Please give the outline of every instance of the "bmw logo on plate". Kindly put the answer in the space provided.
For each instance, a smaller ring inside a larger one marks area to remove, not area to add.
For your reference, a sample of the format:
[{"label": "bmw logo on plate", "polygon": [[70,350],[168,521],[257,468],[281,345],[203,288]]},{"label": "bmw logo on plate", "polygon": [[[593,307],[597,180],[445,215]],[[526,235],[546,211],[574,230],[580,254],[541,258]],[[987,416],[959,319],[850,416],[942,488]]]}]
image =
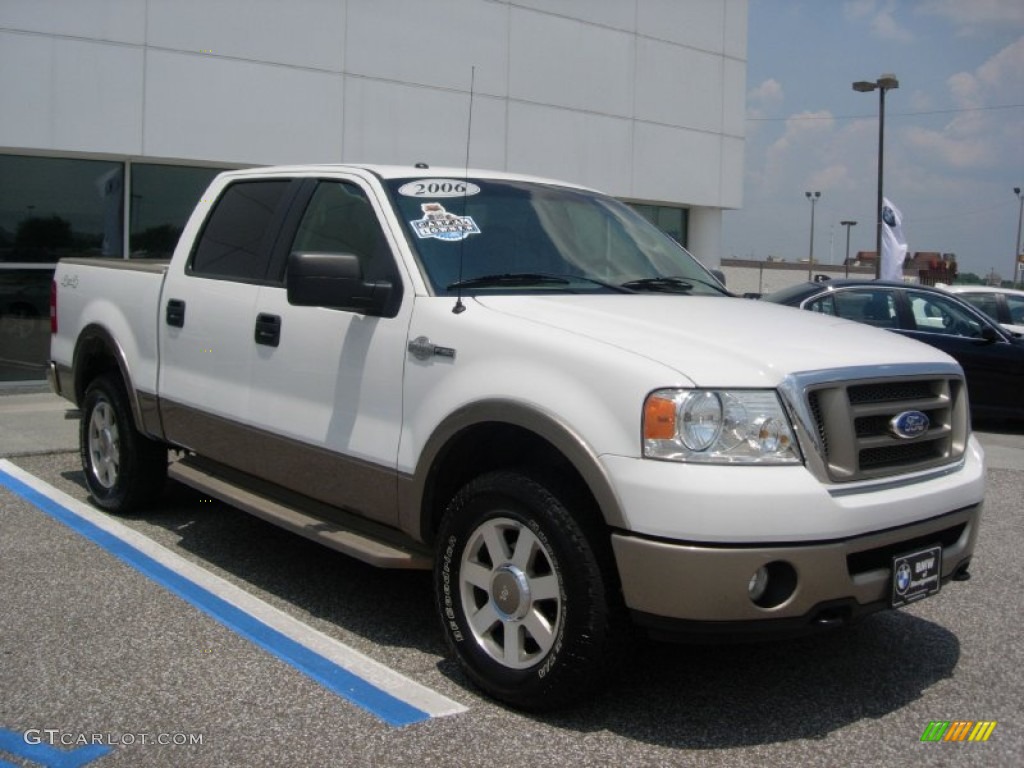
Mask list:
[{"label": "bmw logo on plate", "polygon": [[905,411],[892,418],[889,423],[890,432],[895,436],[902,439],[913,439],[926,433],[930,426],[930,419],[925,413],[918,411]]},{"label": "bmw logo on plate", "polygon": [[910,585],[912,578],[911,567],[905,562],[898,567],[896,575],[896,591],[901,594],[905,592]]}]

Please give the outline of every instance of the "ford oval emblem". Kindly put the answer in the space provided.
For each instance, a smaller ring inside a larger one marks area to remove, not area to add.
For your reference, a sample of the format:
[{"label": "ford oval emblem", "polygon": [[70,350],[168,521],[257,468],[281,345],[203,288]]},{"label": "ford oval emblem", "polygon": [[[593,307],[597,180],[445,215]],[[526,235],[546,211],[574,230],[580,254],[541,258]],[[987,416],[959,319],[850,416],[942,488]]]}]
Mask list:
[{"label": "ford oval emblem", "polygon": [[925,413],[915,410],[902,412],[891,419],[889,423],[890,433],[901,439],[913,439],[926,433],[930,426],[930,419]]}]

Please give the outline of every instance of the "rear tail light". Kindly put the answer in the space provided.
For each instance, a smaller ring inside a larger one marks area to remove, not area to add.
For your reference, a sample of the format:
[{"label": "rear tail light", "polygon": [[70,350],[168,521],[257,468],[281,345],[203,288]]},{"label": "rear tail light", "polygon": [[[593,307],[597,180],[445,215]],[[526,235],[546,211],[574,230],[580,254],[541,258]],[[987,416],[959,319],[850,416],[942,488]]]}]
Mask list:
[{"label": "rear tail light", "polygon": [[52,279],[50,289],[49,311],[50,317],[50,330],[51,334],[56,335],[58,330],[57,319],[57,285],[55,280]]}]

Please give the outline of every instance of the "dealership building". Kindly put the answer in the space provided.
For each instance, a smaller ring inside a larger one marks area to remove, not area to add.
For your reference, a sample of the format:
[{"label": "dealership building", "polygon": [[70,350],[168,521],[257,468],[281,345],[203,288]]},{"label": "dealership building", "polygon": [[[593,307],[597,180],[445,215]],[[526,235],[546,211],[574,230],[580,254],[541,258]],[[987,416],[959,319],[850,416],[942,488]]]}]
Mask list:
[{"label": "dealership building", "polygon": [[627,201],[711,266],[719,265],[723,211],[742,205],[748,0],[97,0],[0,0],[0,386],[43,379],[49,339],[48,304],[50,276],[59,257],[167,258],[195,202],[218,170],[256,165],[352,162],[469,166],[541,175],[594,187]]}]

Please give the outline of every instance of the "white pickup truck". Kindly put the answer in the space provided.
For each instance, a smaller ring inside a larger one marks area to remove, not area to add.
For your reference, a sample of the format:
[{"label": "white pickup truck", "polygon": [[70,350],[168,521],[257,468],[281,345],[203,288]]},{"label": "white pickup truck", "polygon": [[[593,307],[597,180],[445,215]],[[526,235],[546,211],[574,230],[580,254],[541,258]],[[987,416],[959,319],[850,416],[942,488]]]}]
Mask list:
[{"label": "white pickup truck", "polygon": [[638,626],[656,637],[791,633],[843,625],[868,613],[913,602],[967,577],[984,497],[984,454],[971,433],[964,378],[956,362],[930,347],[855,323],[733,297],[689,253],[619,201],[574,185],[510,174],[413,167],[301,166],[226,172],[214,181],[190,218],[171,261],[68,259],[57,267],[52,298],[51,387],[81,408],[81,457],[92,499],[111,513],[147,507],[170,477],[376,566],[433,569],[437,612],[449,646],[476,685],[514,706],[537,709],[568,704],[600,686]]}]

